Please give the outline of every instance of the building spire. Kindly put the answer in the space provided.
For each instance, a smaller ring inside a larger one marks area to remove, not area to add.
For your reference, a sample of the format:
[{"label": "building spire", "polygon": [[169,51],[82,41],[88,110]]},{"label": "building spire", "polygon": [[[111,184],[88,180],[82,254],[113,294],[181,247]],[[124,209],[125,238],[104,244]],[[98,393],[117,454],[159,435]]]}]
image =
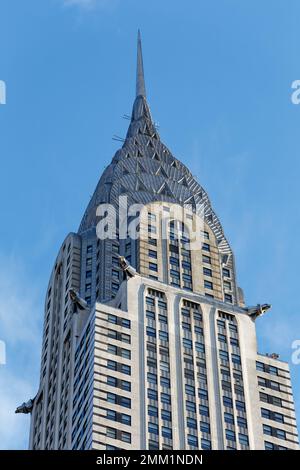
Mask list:
[{"label": "building spire", "polygon": [[137,49],[137,65],[136,86],[136,96],[141,96],[146,97],[145,81],[144,76],[143,60],[142,53],[141,37],[140,30],[138,30]]}]

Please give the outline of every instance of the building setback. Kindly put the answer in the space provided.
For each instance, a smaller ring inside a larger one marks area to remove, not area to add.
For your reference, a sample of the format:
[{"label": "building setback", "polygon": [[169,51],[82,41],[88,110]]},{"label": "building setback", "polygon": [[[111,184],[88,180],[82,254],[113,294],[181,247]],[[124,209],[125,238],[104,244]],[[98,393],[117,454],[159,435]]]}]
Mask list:
[{"label": "building setback", "polygon": [[[168,149],[161,141],[147,105],[140,34],[138,40],[136,94],[126,139],[103,174],[89,203],[77,233],[70,233],[63,243],[54,265],[46,295],[40,382],[37,396],[18,411],[31,412],[30,449],[299,449],[289,366],[274,355],[264,356],[257,353],[255,320],[270,306],[245,307],[242,291],[237,284],[233,253],[206,193],[190,172]],[[141,204],[136,238],[123,226],[135,219],[129,212],[123,221],[119,215],[125,200],[128,207]],[[99,237],[99,221],[107,221],[108,238]],[[107,205],[104,213],[96,209],[103,204]],[[191,240],[193,229],[198,236],[196,241]],[[181,208],[188,208],[180,219]]]}]

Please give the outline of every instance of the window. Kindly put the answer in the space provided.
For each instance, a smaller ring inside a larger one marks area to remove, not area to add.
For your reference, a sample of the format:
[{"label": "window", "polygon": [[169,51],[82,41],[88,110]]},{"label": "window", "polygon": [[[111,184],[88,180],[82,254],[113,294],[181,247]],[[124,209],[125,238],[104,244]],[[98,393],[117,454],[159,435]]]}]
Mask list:
[{"label": "window", "polygon": [[188,433],[187,440],[189,445],[194,447],[198,448],[198,438],[196,436],[190,435]]},{"label": "window", "polygon": [[185,392],[188,396],[189,395],[195,396],[195,387],[187,384],[185,386]]},{"label": "window", "polygon": [[157,400],[158,396],[158,394],[156,390],[148,389],[147,395],[149,399],[156,400]]},{"label": "window", "polygon": [[170,395],[165,393],[161,393],[161,402],[167,404],[171,404],[171,397]]},{"label": "window", "polygon": [[202,258],[202,260],[204,263],[211,264],[211,258],[209,256],[203,255]]},{"label": "window", "polygon": [[153,250],[148,249],[150,250],[148,252],[149,257],[157,259],[157,252]]},{"label": "window", "polygon": [[168,341],[169,337],[168,338],[168,333],[164,331],[161,331],[160,329],[159,334],[159,338],[164,341]]},{"label": "window", "polygon": [[148,383],[157,384],[157,376],[156,374],[148,373],[147,372],[147,377]]},{"label": "window", "polygon": [[196,419],[190,418],[188,416],[187,421],[187,427],[193,429],[197,429],[197,423]]},{"label": "window", "polygon": [[212,291],[213,287],[213,283],[211,281],[205,280],[204,281],[204,287],[207,289],[211,289]]},{"label": "window", "polygon": [[107,376],[107,383],[108,385],[116,387],[117,385],[117,380],[116,378],[111,376]]},{"label": "window", "polygon": [[233,332],[237,332],[237,326],[235,324],[231,323],[229,323],[228,327],[229,325],[229,330]]},{"label": "window", "polygon": [[196,405],[195,403],[190,401],[186,401],[186,407],[187,411],[196,412]]},{"label": "window", "polygon": [[162,426],[162,436],[169,439],[172,439],[172,429],[171,429],[167,427]]},{"label": "window", "polygon": [[265,425],[263,425],[263,430],[264,434],[269,435],[271,436],[272,434],[272,427],[268,425],[263,424]]},{"label": "window", "polygon": [[147,326],[146,329],[146,334],[151,337],[156,337],[156,330],[154,328]]},{"label": "window", "polygon": [[158,435],[159,433],[158,429],[158,425],[154,423],[148,423],[148,432],[152,434]]},{"label": "window", "polygon": [[235,441],[235,432],[227,429],[225,431],[226,439],[231,441]]},{"label": "window", "polygon": [[212,270],[208,268],[204,267],[203,270],[203,274],[206,276],[212,277]]},{"label": "window", "polygon": [[131,434],[124,431],[121,431],[120,434],[120,440],[127,443],[131,443]]},{"label": "window", "polygon": [[207,406],[203,405],[199,405],[199,412],[201,416],[204,416],[209,417],[209,408]]},{"label": "window", "polygon": [[146,304],[151,306],[155,306],[155,299],[151,297],[148,297],[147,295],[146,300]]},{"label": "window", "polygon": [[131,324],[130,320],[126,319],[123,319],[122,317],[121,322],[121,326],[126,328],[130,328]]},{"label": "window", "polygon": [[167,421],[171,421],[172,417],[171,416],[171,412],[167,410],[161,410],[161,419]]},{"label": "window", "polygon": [[195,344],[195,348],[197,352],[205,353],[203,352],[205,352],[205,348],[204,344],[197,342]]},{"label": "window", "polygon": [[183,346],[188,349],[192,349],[192,341],[186,338],[183,338]]},{"label": "window", "polygon": [[260,400],[266,403],[268,403],[272,404],[276,406],[282,407],[282,401],[280,398],[263,393],[260,393]]},{"label": "window", "polygon": [[204,450],[210,450],[211,448],[211,441],[210,441],[206,439],[201,439],[201,448]]},{"label": "window", "polygon": [[219,356],[221,360],[228,361],[229,357],[227,352],[225,351],[220,350],[219,352]]},{"label": "window", "polygon": [[239,346],[239,341],[235,338],[230,338],[230,344],[234,346]]},{"label": "window", "polygon": [[123,373],[127,375],[131,375],[131,367],[127,365],[123,364],[121,364],[121,368],[120,369],[122,370],[119,370]]},{"label": "window", "polygon": [[122,380],[120,381],[121,389],[127,391],[131,391],[131,383],[125,380]]},{"label": "window", "polygon": [[86,279],[93,277],[92,276],[92,272],[93,271],[89,270],[87,271],[86,272]]},{"label": "window", "polygon": [[249,443],[248,436],[244,434],[238,434],[238,436],[240,444],[247,446],[249,445]]},{"label": "window", "polygon": [[241,364],[241,360],[240,356],[233,354],[232,353],[231,358],[232,362],[236,364]]},{"label": "window", "polygon": [[230,294],[225,293],[224,298],[226,302],[231,303],[232,303],[232,295]]},{"label": "window", "polygon": [[224,288],[229,289],[227,290],[231,290],[231,282],[227,281],[223,281],[225,282],[222,284],[224,284]]},{"label": "window", "polygon": [[160,384],[163,388],[164,387],[170,388],[170,381],[169,379],[165,377],[161,377],[160,380]]},{"label": "window", "polygon": [[200,326],[195,326],[194,329],[195,333],[202,335],[203,335],[203,328],[199,327]]},{"label": "window", "polygon": [[92,245],[88,245],[87,248],[86,252],[88,253],[92,253],[93,249]]},{"label": "window", "polygon": [[245,403],[241,401],[236,400],[236,409],[241,411],[245,411]]},{"label": "window", "polygon": [[208,394],[207,390],[203,389],[200,388],[198,391],[198,395],[200,399],[203,399],[207,400],[208,398]]},{"label": "window", "polygon": [[117,435],[117,433],[116,429],[108,427],[106,429],[106,436],[113,439],[116,439]]},{"label": "window", "polygon": [[107,361],[107,367],[108,369],[116,371],[117,369],[117,363],[116,361],[108,360]]},{"label": "window", "polygon": [[247,421],[244,417],[238,416],[237,419],[237,423],[239,427],[247,428]]},{"label": "window", "polygon": [[156,215],[152,213],[149,212],[148,215],[148,220],[150,221],[151,220],[155,222],[156,220]]},{"label": "window", "polygon": [[223,402],[224,406],[232,408],[233,406],[233,402],[231,398],[227,397],[223,397]]},{"label": "window", "polygon": [[152,320],[155,320],[155,312],[149,311],[151,310],[146,310],[146,317]]},{"label": "window", "polygon": [[201,432],[210,433],[210,427],[209,423],[208,423],[201,421],[200,422],[200,428]]},{"label": "window", "polygon": [[227,343],[227,339],[225,335],[221,334],[218,334],[218,339],[220,342]]},{"label": "window", "polygon": [[149,262],[149,269],[156,272],[158,271],[158,268],[156,263],[153,263]]},{"label": "window", "polygon": [[234,425],[234,416],[230,413],[225,412],[224,415],[224,419],[225,423],[231,424]]},{"label": "window", "polygon": [[121,413],[120,416],[120,422],[126,425],[131,425],[131,416],[123,413]]},{"label": "window", "polygon": [[158,408],[154,406],[149,405],[148,408],[148,414],[149,416],[158,417]]},{"label": "window", "polygon": [[201,231],[202,237],[207,240],[209,240],[209,232],[205,231]]},{"label": "window", "polygon": [[223,276],[226,277],[230,278],[230,270],[226,268],[223,268]]},{"label": "window", "polygon": [[217,325],[222,328],[225,328],[225,321],[223,320],[218,319],[217,321]]},{"label": "window", "polygon": [[204,243],[202,244],[202,248],[205,252],[206,251],[210,252],[210,245],[208,243]]}]

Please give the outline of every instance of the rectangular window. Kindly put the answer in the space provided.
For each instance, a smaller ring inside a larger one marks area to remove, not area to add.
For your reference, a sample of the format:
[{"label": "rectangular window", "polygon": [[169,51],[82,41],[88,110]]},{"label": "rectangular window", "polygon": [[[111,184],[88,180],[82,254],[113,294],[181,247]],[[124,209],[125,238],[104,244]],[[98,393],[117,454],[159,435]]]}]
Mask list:
[{"label": "rectangular window", "polygon": [[153,271],[157,272],[158,270],[157,264],[149,262],[149,269]]},{"label": "rectangular window", "polygon": [[196,412],[196,405],[195,403],[190,401],[186,401],[186,407],[187,411]]},{"label": "rectangular window", "polygon": [[226,268],[223,268],[223,276],[226,277],[230,278],[230,270]]},{"label": "rectangular window", "polygon": [[229,356],[227,352],[225,351],[220,350],[219,352],[219,356],[221,360],[227,361],[229,360]]},{"label": "rectangular window", "polygon": [[154,406],[149,405],[148,408],[148,416],[157,417],[158,417],[158,408]]},{"label": "rectangular window", "polygon": [[197,430],[197,423],[196,419],[190,418],[188,416],[187,421],[187,427],[193,429]]},{"label": "rectangular window", "polygon": [[237,364],[241,364],[241,360],[240,356],[239,356],[235,354],[231,354],[231,359],[233,363]]},{"label": "rectangular window", "polygon": [[247,428],[247,421],[244,417],[238,416],[237,418],[237,422],[238,426],[243,428]]},{"label": "rectangular window", "polygon": [[224,419],[225,423],[231,424],[234,425],[234,418],[233,414],[225,412],[224,415]]},{"label": "rectangular window", "polygon": [[186,339],[188,338],[183,338],[183,346],[188,349],[192,349],[192,340]]},{"label": "rectangular window", "polygon": [[223,402],[224,406],[231,408],[233,407],[233,402],[231,398],[227,397],[224,396],[223,398]]},{"label": "rectangular window", "polygon": [[207,406],[203,405],[199,405],[199,412],[201,416],[204,416],[209,417],[209,408]]},{"label": "rectangular window", "polygon": [[204,287],[207,289],[209,289],[213,290],[213,283],[211,281],[205,280],[204,281]]},{"label": "rectangular window", "polygon": [[157,252],[153,250],[151,250],[149,249],[148,253],[149,257],[156,259],[157,259]]},{"label": "rectangular window", "polygon": [[240,444],[247,446],[249,445],[249,443],[248,436],[244,434],[238,434],[238,436]]},{"label": "rectangular window", "polygon": [[127,365],[123,364],[121,364],[121,372],[127,375],[131,375],[131,367]]},{"label": "rectangular window", "polygon": [[154,328],[147,326],[146,329],[146,334],[151,337],[156,337],[156,330]]},{"label": "rectangular window", "polygon": [[156,400],[158,399],[158,394],[156,390],[148,389],[147,395],[149,399]]},{"label": "rectangular window", "polygon": [[185,388],[185,392],[188,396],[189,395],[195,396],[195,387],[190,385],[187,385],[186,383]]},{"label": "rectangular window", "polygon": [[232,295],[230,294],[225,293],[224,298],[226,302],[231,303],[232,303]]},{"label": "rectangular window", "polygon": [[211,264],[211,258],[209,256],[203,255],[202,258],[202,260],[204,263]]},{"label": "rectangular window", "polygon": [[162,426],[162,436],[168,439],[172,439],[172,429],[171,429],[167,427]]},{"label": "rectangular window", "polygon": [[192,435],[189,435],[188,433],[187,437],[188,445],[198,448],[198,438],[196,436]]},{"label": "rectangular window", "polygon": [[204,344],[197,342],[195,342],[195,348],[197,352],[205,353],[205,348]]},{"label": "rectangular window", "polygon": [[171,412],[167,410],[163,410],[165,409],[161,410],[161,419],[167,421],[171,421]]},{"label": "rectangular window", "polygon": [[152,434],[157,435],[159,434],[159,429],[157,424],[149,422],[148,425],[148,432]]},{"label": "rectangular window", "polygon": [[168,341],[169,337],[168,338],[168,333],[164,331],[161,331],[160,329],[159,334],[159,338],[164,341]]},{"label": "rectangular window", "polygon": [[148,373],[147,374],[147,379],[148,383],[157,384],[157,376],[156,374]]},{"label": "rectangular window", "polygon": [[208,423],[201,421],[200,422],[200,428],[201,432],[208,433],[210,433],[210,427],[209,423]]},{"label": "rectangular window", "polygon": [[165,377],[161,377],[160,380],[160,385],[163,387],[170,388],[170,381],[169,379]]},{"label": "rectangular window", "polygon": [[236,403],[236,409],[241,411],[245,411],[245,403],[241,401],[236,400],[235,405]]},{"label": "rectangular window", "polygon": [[202,248],[205,252],[206,251],[210,252],[210,245],[208,243],[204,243],[202,244]]},{"label": "rectangular window", "polygon": [[161,393],[161,402],[165,404],[171,404],[171,397],[170,395],[165,393]]},{"label": "rectangular window", "polygon": [[225,431],[226,439],[230,441],[235,441],[235,432],[231,430],[226,429]]},{"label": "rectangular window", "polygon": [[201,441],[201,448],[204,450],[210,450],[211,448],[211,441],[202,438]]},{"label": "rectangular window", "polygon": [[212,270],[209,268],[204,267],[203,270],[203,274],[206,276],[212,277]]}]

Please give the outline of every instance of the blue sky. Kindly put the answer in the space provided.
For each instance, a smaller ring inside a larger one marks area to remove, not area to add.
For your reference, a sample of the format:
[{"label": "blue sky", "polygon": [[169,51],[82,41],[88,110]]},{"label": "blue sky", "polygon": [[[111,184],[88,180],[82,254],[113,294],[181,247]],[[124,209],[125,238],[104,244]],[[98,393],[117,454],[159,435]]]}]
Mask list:
[{"label": "blue sky", "polygon": [[147,94],[153,117],[159,123],[161,138],[179,159],[186,164],[208,192],[235,253],[239,283],[244,289],[247,303],[272,302],[273,310],[257,322],[259,352],[276,352],[290,362],[297,408],[300,413],[300,388],[299,365],[291,364],[292,342],[300,337],[299,297],[300,231],[299,139],[300,107],[291,103],[291,83],[300,77],[299,49],[300,33],[298,22],[300,7],[298,0],[243,0],[150,0],[20,0],[2,0],[0,7],[0,78],[7,84],[7,105],[0,105],[0,156],[1,160],[0,211],[1,216],[0,247],[0,339],[7,343],[7,366],[0,365],[0,448],[27,448],[29,416],[13,414],[16,406],[36,394],[38,383],[44,295],[55,256],[66,234],[77,229],[82,215],[100,175],[118,147],[112,136],[125,134],[128,121],[122,119],[123,114],[130,114],[134,96],[136,32],[139,26],[142,32]]}]

